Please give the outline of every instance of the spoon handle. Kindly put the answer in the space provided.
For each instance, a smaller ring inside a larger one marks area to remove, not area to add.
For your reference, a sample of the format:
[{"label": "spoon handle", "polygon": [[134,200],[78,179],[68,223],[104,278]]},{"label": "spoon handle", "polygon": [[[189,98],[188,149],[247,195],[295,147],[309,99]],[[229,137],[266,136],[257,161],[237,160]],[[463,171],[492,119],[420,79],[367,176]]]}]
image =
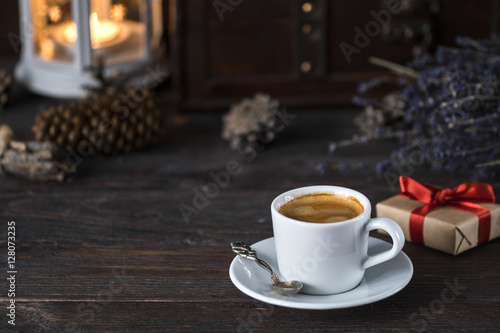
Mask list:
[{"label": "spoon handle", "polygon": [[257,257],[257,252],[249,246],[243,242],[239,241],[231,242],[232,251],[240,256],[252,260],[256,261],[259,266],[268,271],[271,275],[271,279],[273,283],[279,283],[280,281],[279,277],[275,274],[270,266],[264,261]]}]

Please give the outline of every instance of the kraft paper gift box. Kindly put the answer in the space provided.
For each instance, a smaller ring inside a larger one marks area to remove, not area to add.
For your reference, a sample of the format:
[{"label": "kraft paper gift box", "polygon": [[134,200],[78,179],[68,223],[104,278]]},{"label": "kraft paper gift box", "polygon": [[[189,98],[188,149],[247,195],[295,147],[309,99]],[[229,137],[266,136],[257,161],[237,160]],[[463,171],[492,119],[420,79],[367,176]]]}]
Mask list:
[{"label": "kraft paper gift box", "polygon": [[[381,202],[376,205],[376,215],[390,218],[397,222],[403,230],[406,240],[418,243],[425,246],[455,255],[500,236],[500,205],[493,203],[466,203],[470,206],[478,206],[475,213],[455,208],[453,202],[439,205],[423,215],[420,219],[411,213],[429,204],[418,200],[409,199],[403,190],[402,195],[397,195]],[[418,185],[441,191],[448,191],[447,195],[458,188],[442,190],[430,186],[419,184]],[[491,186],[483,183],[471,183],[459,185],[481,184],[486,185],[490,188],[492,197],[487,200],[495,201]],[[414,181],[402,175],[400,182]],[[480,214],[476,214],[478,210],[484,210]]]}]

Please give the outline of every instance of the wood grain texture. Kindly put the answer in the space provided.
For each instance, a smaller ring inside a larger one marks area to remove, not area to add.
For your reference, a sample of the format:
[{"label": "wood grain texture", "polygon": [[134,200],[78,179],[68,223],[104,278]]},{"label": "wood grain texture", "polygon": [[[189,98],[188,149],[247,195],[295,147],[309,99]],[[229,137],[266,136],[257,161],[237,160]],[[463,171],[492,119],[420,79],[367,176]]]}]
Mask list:
[{"label": "wood grain texture", "polygon": [[[0,204],[1,240],[6,239],[6,221],[15,220],[17,228],[17,317],[15,330],[7,324],[3,311],[0,331],[8,332],[311,332],[342,331],[346,332],[411,331],[454,332],[463,331],[492,332],[500,328],[500,270],[498,264],[500,243],[498,239],[456,257],[407,242],[404,249],[414,264],[415,272],[410,284],[396,295],[379,302],[355,308],[329,311],[315,311],[288,309],[259,302],[241,293],[229,280],[228,269],[233,256],[228,242],[238,239],[251,243],[273,236],[269,206],[274,197],[287,189],[312,184],[335,184],[355,188],[365,193],[375,203],[394,194],[385,178],[370,172],[343,175],[333,171],[323,176],[316,169],[317,162],[375,160],[385,155],[393,145],[387,142],[340,151],[335,156],[327,157],[327,142],[351,136],[356,131],[351,121],[358,110],[288,110],[296,116],[271,145],[256,154],[252,160],[234,151],[220,137],[221,128],[220,113],[190,115],[193,121],[182,129],[171,126],[164,141],[154,148],[129,154],[84,161],[76,177],[65,183],[38,183],[12,178],[1,178]],[[208,173],[225,170],[227,161],[236,160],[242,169],[188,224],[179,212],[178,204],[192,204],[195,189],[213,181]],[[39,97],[27,95],[0,116],[0,122],[11,125],[19,139],[31,139],[30,128],[35,111],[55,101]],[[421,167],[414,170],[411,175],[420,181],[448,187],[468,180],[467,175],[451,176]],[[438,302],[447,286],[446,281],[465,287],[454,300],[441,308]],[[8,300],[3,281],[0,303],[4,310]],[[2,242],[1,266],[6,267],[6,248]],[[428,317],[411,317],[420,311],[429,311]],[[498,192],[499,180],[491,180]]]}]

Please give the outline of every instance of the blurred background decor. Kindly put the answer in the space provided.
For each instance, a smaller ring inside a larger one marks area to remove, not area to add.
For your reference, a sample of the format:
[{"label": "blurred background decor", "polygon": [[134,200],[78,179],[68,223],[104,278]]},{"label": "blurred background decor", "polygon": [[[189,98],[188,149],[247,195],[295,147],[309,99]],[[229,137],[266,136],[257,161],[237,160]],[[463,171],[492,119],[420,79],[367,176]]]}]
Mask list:
[{"label": "blurred background decor", "polygon": [[105,65],[103,72],[104,77],[110,77],[118,73],[124,75],[144,67],[159,52],[161,39],[163,33],[161,1],[147,0],[91,0],[87,1],[67,0],[20,0],[21,39],[24,43],[20,55],[20,61],[16,67],[15,76],[18,82],[25,84],[30,90],[48,96],[70,98],[83,97],[86,93],[85,87],[98,87],[100,83],[92,74],[92,65],[103,61]]},{"label": "blurred background decor", "polygon": [[69,164],[65,159],[66,156],[63,150],[56,145],[48,141],[44,142],[26,141],[28,142],[13,140],[14,134],[8,125],[2,124],[0,127],[0,175],[8,175],[20,177],[36,181],[57,181],[62,182],[69,176],[76,172],[76,166]]},{"label": "blurred background decor", "polygon": [[[305,311],[264,304],[238,291],[228,278],[229,264],[234,257],[228,244],[238,238],[252,245],[273,236],[269,204],[281,192],[313,184],[333,184],[361,190],[374,204],[400,193],[398,179],[401,174],[445,190],[469,182],[477,163],[493,163],[498,156],[496,120],[482,121],[480,117],[498,114],[497,65],[477,56],[496,52],[497,42],[488,38],[499,31],[499,0],[125,0],[121,1],[59,0],[2,1],[0,25],[0,106],[7,102],[0,116],[0,128],[0,174],[29,178],[1,177],[1,218],[4,222],[3,261],[9,265],[9,285],[18,288],[1,299],[9,303],[9,322],[0,323],[0,332],[11,331],[14,321],[18,332],[136,332],[199,332],[260,331],[282,333],[315,331],[388,332],[496,332],[500,326],[498,293],[500,237],[476,247],[473,230],[452,229],[459,243],[453,252],[474,247],[457,257],[409,242],[403,248],[415,267],[409,286],[387,299],[361,306],[330,311]],[[114,52],[119,49],[134,56],[130,64],[144,60],[142,52],[155,49],[158,35],[140,35],[148,44],[122,48],[121,33],[108,35],[115,45],[92,47],[92,30],[130,20],[151,32],[159,27],[163,30],[160,60],[168,66],[142,65],[147,74],[135,81]],[[381,176],[366,168],[420,137],[446,140],[401,153],[409,168],[386,169]],[[40,74],[49,67],[55,70],[36,79],[49,83],[34,94],[10,76],[22,53],[28,50],[37,67],[26,67],[26,72]],[[49,79],[71,73],[79,80],[88,79],[85,86],[75,85],[85,98],[62,100],[40,94],[55,87]],[[76,35],[74,59],[64,63],[63,54],[71,56],[71,46],[57,46],[48,32],[60,24]],[[326,159],[349,170],[351,163],[365,172],[319,174],[316,165]],[[38,4],[43,9],[32,12],[43,25],[34,26],[19,9],[19,3]],[[483,95],[477,110],[465,113],[457,99]],[[393,275],[382,269],[372,274],[377,288],[391,284]],[[500,235],[497,209],[491,219],[491,236]],[[378,140],[368,147],[353,144],[391,135],[402,140]],[[430,156],[446,163],[434,170],[423,160]],[[450,233],[433,232],[434,239],[445,244]],[[483,144],[493,155],[467,152]],[[498,194],[499,177],[486,180]],[[390,241],[387,236],[371,231],[377,242]],[[233,145],[220,138],[225,128]],[[451,175],[454,162],[464,171]],[[471,36],[461,41],[457,49],[455,36]],[[355,94],[365,107],[351,103]],[[66,179],[65,183],[33,181]],[[341,302],[333,300],[337,307],[352,306]],[[40,56],[52,54],[56,57],[46,61]],[[328,157],[328,141],[335,153]],[[342,140],[353,146],[342,150]],[[128,151],[158,143],[141,151]]]},{"label": "blurred background decor", "polygon": [[2,112],[4,107],[9,101],[10,95],[10,91],[13,86],[15,82],[12,73],[8,70],[4,68],[0,70],[0,112]]},{"label": "blurred background decor", "polygon": [[[382,70],[369,64],[367,60],[370,55],[401,64],[427,50],[433,51],[437,45],[453,46],[455,35],[466,35],[475,38],[487,38],[491,33],[499,30],[499,2],[492,0],[469,1],[465,0],[403,0],[397,14],[391,14],[390,18],[384,15],[391,4],[389,0],[374,1],[358,0],[349,2],[321,0],[267,1],[261,0],[233,2],[236,6],[227,3],[201,0],[164,0],[162,10],[153,10],[152,15],[163,13],[163,28],[168,46],[168,59],[173,79],[171,98],[181,109],[194,110],[227,109],[233,104],[260,91],[270,94],[288,107],[304,107],[350,105],[352,95],[358,83],[383,74]],[[0,55],[19,55],[22,38],[19,32],[19,26],[31,29],[29,21],[19,22],[18,4],[15,0],[3,3],[3,12],[8,14],[0,22],[0,42]],[[364,33],[369,39],[359,53],[353,53],[348,62],[340,47],[343,42],[357,48],[355,43]],[[112,1],[114,5],[122,4],[128,9],[123,12],[126,19],[133,17],[137,1]],[[374,28],[368,24],[378,19],[386,23],[377,34],[366,35],[366,29]],[[70,12],[61,11],[61,19],[70,20]],[[51,10],[52,16],[58,17],[58,10]],[[116,20],[121,15],[112,15],[109,20]],[[161,21],[152,17],[156,27]],[[145,23],[143,17],[135,23]],[[46,0],[47,4],[61,2]],[[87,36],[85,43],[90,44]]]},{"label": "blurred background decor", "polygon": [[499,175],[500,167],[500,119],[499,115],[500,85],[500,39],[496,34],[488,39],[473,39],[469,37],[457,36],[456,41],[458,46],[454,48],[439,46],[433,54],[425,53],[415,58],[404,67],[397,64],[384,63],[389,69],[394,68],[402,75],[407,75],[407,85],[398,92],[387,95],[381,101],[363,96],[379,86],[382,82],[376,78],[366,83],[361,83],[358,89],[359,96],[354,97],[353,102],[366,108],[356,121],[363,135],[357,135],[350,139],[330,144],[330,154],[340,147],[344,148],[356,144],[368,144],[370,141],[398,137],[401,146],[392,152],[390,157],[379,162],[375,168],[380,174],[391,168],[400,170],[409,164],[419,165],[428,164],[435,170],[443,170],[452,175],[458,172],[469,174],[475,179],[492,179]]},{"label": "blurred background decor", "polygon": [[[434,50],[437,45],[453,46],[455,35],[466,35],[476,38],[487,38],[491,32],[499,31],[498,1],[486,0],[473,1],[463,0],[402,0],[396,15],[389,12],[394,1],[382,0],[378,1],[286,0],[268,1],[260,0],[228,2],[220,1],[227,6],[214,7],[214,1],[198,0],[175,1],[175,12],[170,12],[171,66],[176,99],[182,108],[191,110],[226,109],[232,104],[259,91],[269,94],[288,107],[342,106],[351,105],[351,99],[358,83],[387,72],[368,63],[368,56],[376,56],[396,63],[403,64],[427,50]],[[358,49],[360,53],[352,53],[349,63],[340,48],[342,42]]]},{"label": "blurred background decor", "polygon": [[278,116],[280,115],[279,106],[279,101],[273,99],[268,95],[257,93],[252,99],[246,98],[236,104],[232,105],[228,113],[224,115],[222,119],[223,123],[222,137],[229,142],[231,148],[240,151],[244,151],[249,148],[254,149],[259,146],[268,144],[274,140],[277,131]]}]

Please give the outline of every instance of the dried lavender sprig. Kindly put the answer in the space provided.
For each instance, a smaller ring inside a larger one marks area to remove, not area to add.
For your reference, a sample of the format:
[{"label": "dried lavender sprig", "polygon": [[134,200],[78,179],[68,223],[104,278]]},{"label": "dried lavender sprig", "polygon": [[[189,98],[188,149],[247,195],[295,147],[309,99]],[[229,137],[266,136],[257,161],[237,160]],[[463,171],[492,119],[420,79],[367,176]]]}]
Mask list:
[{"label": "dried lavender sprig", "polygon": [[[403,103],[401,113],[412,134],[402,137],[401,142],[404,146],[391,155],[392,161],[388,160],[381,161],[376,167],[378,174],[390,165],[396,166],[415,155],[413,150],[420,148],[416,140],[426,143],[426,147],[419,150],[427,163],[431,163],[433,168],[446,170],[452,173],[458,171],[470,171],[472,167],[486,160],[496,161],[500,155],[500,149],[496,144],[500,135],[500,124],[499,120],[500,108],[500,61],[500,38],[494,37],[494,41],[490,43],[478,39],[477,44],[483,49],[481,55],[469,48],[448,48],[440,47],[434,55],[424,54],[407,65],[420,73],[416,82],[408,84],[402,91]],[[494,168],[499,164],[485,162],[494,167],[478,169],[477,177],[492,177],[500,174],[500,168]],[[385,109],[382,102],[366,103],[370,101],[364,98],[365,112],[369,107],[375,111]],[[379,119],[378,123],[385,129],[391,129],[392,124]],[[367,135],[379,127],[366,127]],[[492,57],[484,56],[485,52],[494,56]],[[363,143],[366,138],[357,139]],[[338,147],[334,142],[330,147]]]},{"label": "dried lavender sprig", "polygon": [[500,160],[494,160],[496,161],[491,161],[487,162],[479,163],[475,165],[475,168],[489,167],[490,166],[500,165]]},{"label": "dried lavender sprig", "polygon": [[390,131],[382,134],[380,133],[376,133],[365,135],[354,135],[351,139],[347,139],[336,142],[330,142],[329,147],[329,153],[331,154],[339,148],[343,148],[356,145],[369,143],[374,140],[382,139],[386,139],[399,138],[406,134],[401,131]]},{"label": "dried lavender sprig", "polygon": [[458,152],[454,153],[454,156],[464,156],[481,152],[489,151],[490,150],[497,147],[500,147],[500,143],[495,143],[497,144],[494,144],[486,146],[465,151]]},{"label": "dried lavender sprig", "polygon": [[[491,59],[489,60],[493,59],[497,60],[498,56],[497,54],[489,53],[485,50],[483,51],[479,49],[476,50],[470,50],[470,52],[479,57],[485,57]],[[455,49],[448,47],[441,46],[443,50],[451,52],[452,52],[457,49]]]},{"label": "dried lavender sprig", "polygon": [[476,99],[481,100],[489,100],[487,99],[496,100],[500,100],[500,96],[477,95],[476,95],[469,95],[467,96],[462,98],[454,99],[444,102],[441,103],[440,107],[444,107],[457,103],[457,105],[460,105],[467,101],[472,101]]},{"label": "dried lavender sprig", "polygon": [[497,129],[492,126],[493,127],[487,127],[469,128],[465,128],[464,131],[466,133],[485,132],[494,132],[494,133],[498,132],[498,129]]},{"label": "dried lavender sprig", "polygon": [[372,162],[367,162],[364,161],[360,162],[344,162],[332,164],[328,164],[327,162],[322,162],[318,163],[316,167],[321,174],[325,174],[329,170],[333,170],[338,171],[343,174],[353,171],[363,171],[368,169],[372,169],[376,167],[378,163]]},{"label": "dried lavender sprig", "polygon": [[475,118],[463,121],[455,121],[449,124],[450,126],[452,123],[452,127],[456,125],[469,125],[485,121],[490,121],[500,117],[499,114],[493,114],[483,117]]},{"label": "dried lavender sprig", "polygon": [[375,78],[367,82],[362,82],[358,85],[357,92],[359,94],[364,94],[370,90],[379,86],[386,83],[393,84],[395,84],[399,86],[403,86],[409,83],[409,82],[406,78],[400,77],[387,76],[383,76],[381,77]]}]

